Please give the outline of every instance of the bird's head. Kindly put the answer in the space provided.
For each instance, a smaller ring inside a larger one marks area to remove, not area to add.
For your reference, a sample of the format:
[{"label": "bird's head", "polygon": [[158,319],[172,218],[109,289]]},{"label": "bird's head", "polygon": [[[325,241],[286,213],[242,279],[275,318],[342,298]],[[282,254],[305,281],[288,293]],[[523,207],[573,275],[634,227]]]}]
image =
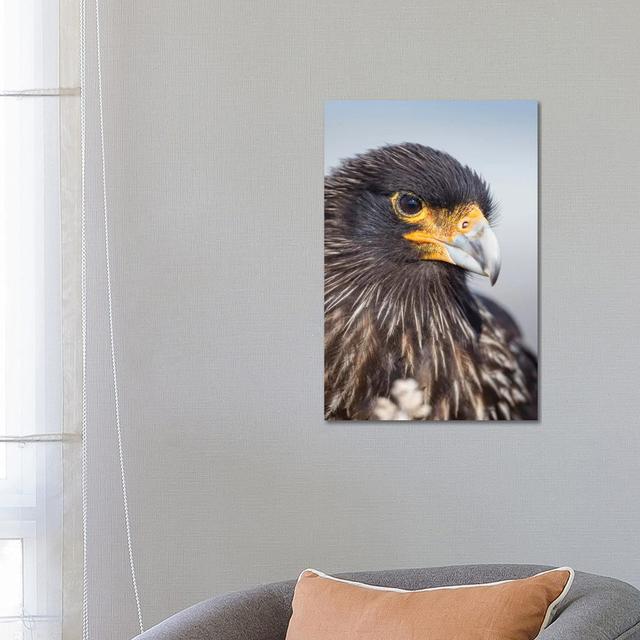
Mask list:
[{"label": "bird's head", "polygon": [[363,253],[379,262],[383,260],[398,264],[428,264],[437,270],[459,268],[488,277],[493,285],[500,271],[500,249],[491,225],[493,206],[488,186],[479,175],[447,154],[422,145],[405,143],[376,149],[343,162],[326,180],[326,217],[353,246],[360,247]]}]

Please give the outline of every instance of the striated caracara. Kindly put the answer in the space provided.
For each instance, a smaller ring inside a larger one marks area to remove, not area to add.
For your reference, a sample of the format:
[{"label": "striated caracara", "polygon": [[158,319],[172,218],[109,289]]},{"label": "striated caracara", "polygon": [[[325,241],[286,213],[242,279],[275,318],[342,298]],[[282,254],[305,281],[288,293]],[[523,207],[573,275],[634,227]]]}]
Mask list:
[{"label": "striated caracara", "polygon": [[469,272],[487,276],[494,284],[500,269],[500,249],[491,225],[494,209],[488,186],[479,175],[444,152],[417,144],[404,144],[379,148],[345,161],[325,178],[325,418],[359,420],[375,417],[376,402],[390,397],[395,382],[406,379],[414,380],[427,408],[423,416],[435,420],[537,420],[537,359],[525,346],[516,323],[498,304],[471,292],[466,281]]}]

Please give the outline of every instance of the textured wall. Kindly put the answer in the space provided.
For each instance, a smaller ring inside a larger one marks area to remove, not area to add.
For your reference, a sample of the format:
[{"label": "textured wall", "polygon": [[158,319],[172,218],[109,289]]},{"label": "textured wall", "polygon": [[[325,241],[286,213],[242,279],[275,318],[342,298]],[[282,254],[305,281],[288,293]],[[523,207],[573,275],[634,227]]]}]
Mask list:
[{"label": "textured wall", "polygon": [[[637,77],[639,8],[636,2],[372,1],[367,2],[103,0],[105,117],[112,224],[114,300],[132,520],[143,608],[149,624],[195,601],[223,591],[293,576],[309,564],[330,571],[480,562],[567,563],[579,569],[613,575],[640,584],[637,538],[640,521],[640,433],[637,416],[639,273],[638,101]],[[322,117],[325,98],[527,98],[541,101],[541,334],[542,418],[539,424],[325,424],[322,419]],[[93,426],[90,528],[91,614],[94,640],[126,639],[137,629],[126,568],[111,410],[100,231],[93,219],[90,240],[90,418]],[[89,162],[97,168],[95,128],[91,122]]]}]

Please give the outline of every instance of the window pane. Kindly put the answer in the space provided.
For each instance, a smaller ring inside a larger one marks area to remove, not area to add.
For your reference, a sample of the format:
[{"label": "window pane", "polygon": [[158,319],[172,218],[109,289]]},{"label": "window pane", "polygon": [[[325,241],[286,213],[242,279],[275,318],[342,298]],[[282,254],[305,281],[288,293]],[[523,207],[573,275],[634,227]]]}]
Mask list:
[{"label": "window pane", "polygon": [[0,251],[0,433],[15,435],[60,431],[62,402],[60,258],[59,169],[58,133],[59,108],[58,99],[34,98],[0,98]]},{"label": "window pane", "polygon": [[0,33],[3,37],[0,41],[0,77],[3,90],[28,90],[36,88],[55,88],[58,82],[58,3],[50,0],[26,0],[8,1],[0,2]]},{"label": "window pane", "polygon": [[[21,615],[23,606],[23,552],[21,539],[0,539],[0,617],[17,616]],[[2,636],[2,629],[0,625],[0,639]]]},{"label": "window pane", "polygon": [[[0,103],[0,139],[4,140],[0,153],[0,434],[13,436],[60,432],[62,404],[60,249],[58,130],[58,100],[39,98],[1,98]],[[16,621],[9,618],[0,619],[0,640],[8,638],[57,640],[60,627],[62,577],[61,564],[62,504],[61,443],[2,443],[0,447],[0,539],[21,541],[20,583],[16,583],[14,572],[0,570],[0,606],[11,610],[13,616],[24,616]],[[19,611],[15,611],[16,597],[20,601]],[[6,554],[6,561],[10,564],[12,556]]]},{"label": "window pane", "polygon": [[52,640],[59,637],[58,632],[50,622],[45,620],[32,620],[24,621],[6,620],[4,621],[0,620],[0,640]]},{"label": "window pane", "polygon": [[25,640],[25,627],[21,621],[16,621],[8,620],[6,621],[0,621],[0,640]]},{"label": "window pane", "polygon": [[6,479],[6,469],[7,465],[6,456],[6,447],[4,443],[0,443],[0,481]]},{"label": "window pane", "polygon": [[7,472],[5,480],[0,480],[0,640],[13,637],[13,621],[6,616],[22,616],[20,623],[26,640],[38,638],[57,640],[60,636],[62,601],[62,448],[58,442],[51,443],[7,444]]},{"label": "window pane", "polygon": [[[60,182],[60,100],[56,97],[0,97],[0,292],[0,435],[15,436],[61,433],[62,429],[62,375]],[[61,629],[62,591],[62,444],[58,442],[0,443],[0,640],[59,640]],[[55,0],[20,0],[16,2],[0,2],[0,89],[5,91],[50,92],[59,86],[58,65],[59,3]]]}]

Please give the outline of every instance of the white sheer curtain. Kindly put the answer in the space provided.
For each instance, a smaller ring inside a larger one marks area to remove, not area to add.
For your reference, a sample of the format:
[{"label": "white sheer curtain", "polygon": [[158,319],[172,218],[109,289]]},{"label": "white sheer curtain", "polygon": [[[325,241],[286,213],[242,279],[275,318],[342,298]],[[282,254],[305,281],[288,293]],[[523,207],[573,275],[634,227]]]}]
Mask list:
[{"label": "white sheer curtain", "polygon": [[[76,283],[74,224],[69,225],[77,199],[77,175],[72,158],[77,153],[73,117],[77,96],[73,84],[64,84],[74,73],[71,51],[60,44],[62,21],[67,21],[64,32],[73,34],[74,3],[50,0],[22,0],[0,4],[0,284],[0,640],[56,640],[62,637],[66,581],[72,594],[77,592],[78,524],[72,503],[78,504],[73,483],[64,483],[63,459],[73,468],[79,446],[74,407],[78,382],[74,343],[77,349],[76,297],[62,294]],[[66,639],[76,637],[77,623],[67,623]]]}]

